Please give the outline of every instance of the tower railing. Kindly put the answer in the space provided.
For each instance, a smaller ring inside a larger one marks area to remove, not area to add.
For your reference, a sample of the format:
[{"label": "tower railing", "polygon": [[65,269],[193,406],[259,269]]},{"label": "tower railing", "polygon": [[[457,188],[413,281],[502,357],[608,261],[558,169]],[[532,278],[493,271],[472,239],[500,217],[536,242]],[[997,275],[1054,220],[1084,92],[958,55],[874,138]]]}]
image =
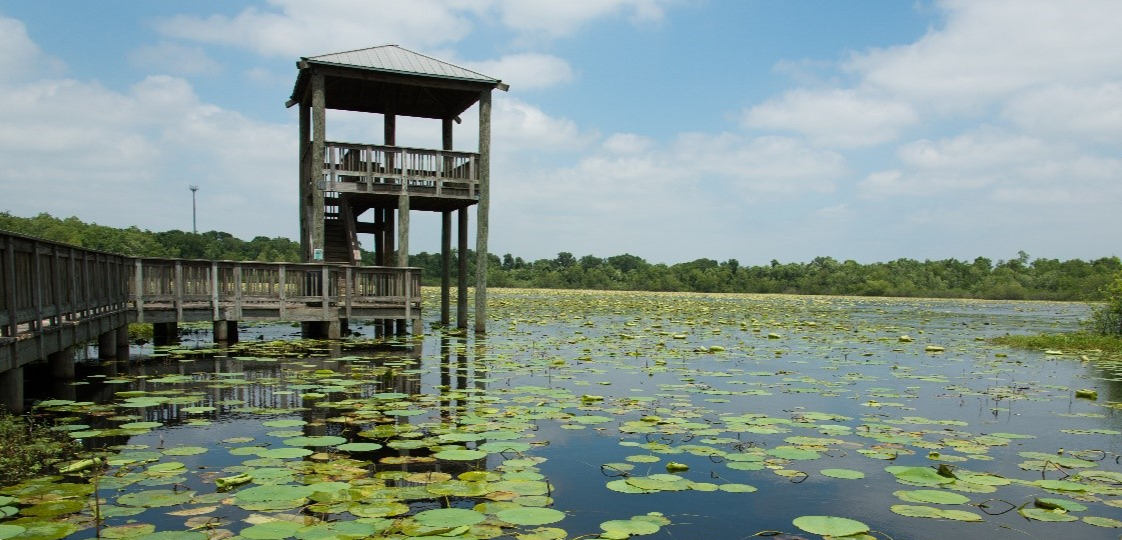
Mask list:
[{"label": "tower railing", "polygon": [[396,194],[406,191],[413,195],[476,199],[479,188],[478,153],[327,141],[325,143],[322,176],[325,191]]}]

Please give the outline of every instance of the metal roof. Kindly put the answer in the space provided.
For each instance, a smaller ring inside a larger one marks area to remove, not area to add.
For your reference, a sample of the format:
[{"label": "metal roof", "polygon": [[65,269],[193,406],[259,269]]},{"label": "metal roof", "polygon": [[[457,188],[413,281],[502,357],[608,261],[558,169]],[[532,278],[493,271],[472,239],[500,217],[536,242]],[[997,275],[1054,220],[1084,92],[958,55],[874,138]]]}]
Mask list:
[{"label": "metal roof", "polygon": [[496,84],[502,81],[395,45],[384,45],[369,48],[302,58],[309,62],[330,64],[407,74],[438,77],[468,81]]}]

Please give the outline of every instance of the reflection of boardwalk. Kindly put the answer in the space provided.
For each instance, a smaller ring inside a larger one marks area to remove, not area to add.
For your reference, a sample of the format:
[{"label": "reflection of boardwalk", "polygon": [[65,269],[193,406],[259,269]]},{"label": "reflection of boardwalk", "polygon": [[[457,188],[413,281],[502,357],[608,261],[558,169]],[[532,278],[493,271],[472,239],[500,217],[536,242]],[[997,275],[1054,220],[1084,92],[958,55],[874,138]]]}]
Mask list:
[{"label": "reflection of boardwalk", "polygon": [[170,259],[131,258],[8,233],[0,232],[0,404],[17,412],[23,407],[24,365],[37,360],[49,360],[52,378],[73,378],[73,346],[97,339],[101,358],[128,358],[127,322],[151,322],[166,332],[180,321],[214,321],[216,338],[236,341],[237,321],[299,321],[323,327],[328,337],[336,337],[348,319],[362,319],[412,321],[414,332],[421,331],[420,269],[347,266],[335,264],[248,263]]}]

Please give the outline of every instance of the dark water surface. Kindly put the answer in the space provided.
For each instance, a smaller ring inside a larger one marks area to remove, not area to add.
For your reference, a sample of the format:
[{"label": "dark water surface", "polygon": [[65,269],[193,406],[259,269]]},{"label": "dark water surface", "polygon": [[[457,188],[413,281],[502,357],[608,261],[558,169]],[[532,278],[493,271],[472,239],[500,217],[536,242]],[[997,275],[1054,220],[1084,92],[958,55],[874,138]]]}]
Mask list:
[{"label": "dark water surface", "polygon": [[[207,352],[137,350],[146,360],[111,366],[90,366],[80,385],[40,392],[78,402],[42,408],[93,449],[106,449],[111,464],[97,482],[108,537],[177,540],[226,537],[324,539],[368,536],[548,539],[600,534],[602,523],[635,518],[660,525],[645,538],[745,538],[767,530],[817,539],[791,523],[800,516],[838,516],[863,522],[875,538],[916,539],[1118,538],[1122,516],[1122,414],[1122,385],[1117,360],[1001,348],[984,341],[997,334],[1072,331],[1086,313],[1083,305],[1048,303],[492,290],[490,331],[484,339],[434,328],[421,340],[376,340],[369,326],[344,343],[312,343],[301,349],[272,341],[292,338],[293,327],[280,325],[245,328],[239,348]],[[95,538],[92,508],[51,518],[68,526],[35,529],[47,488],[7,489],[20,513],[0,521],[29,529],[13,538]],[[470,526],[419,524],[410,515],[441,508],[477,509],[482,521]],[[1085,509],[1035,515],[1069,522],[1046,522],[1021,515],[1040,497],[1080,503]],[[551,508],[565,513],[559,521],[512,524],[503,509]],[[952,504],[909,501],[897,491],[955,492],[969,500]],[[925,467],[932,471],[942,465],[945,475],[908,485],[886,468]],[[976,522],[915,516],[923,507],[974,513]],[[214,480],[246,473],[253,481],[219,494]],[[292,495],[256,500],[251,487],[283,485]],[[275,518],[300,521],[301,530],[255,526]],[[185,337],[183,349],[209,349],[209,335]],[[1075,398],[1084,389],[1097,391],[1097,400]],[[666,478],[668,462],[687,467]],[[275,449],[302,449],[309,455],[290,456]],[[140,493],[156,506],[148,508],[129,493]],[[86,482],[74,475],[56,482]]]}]

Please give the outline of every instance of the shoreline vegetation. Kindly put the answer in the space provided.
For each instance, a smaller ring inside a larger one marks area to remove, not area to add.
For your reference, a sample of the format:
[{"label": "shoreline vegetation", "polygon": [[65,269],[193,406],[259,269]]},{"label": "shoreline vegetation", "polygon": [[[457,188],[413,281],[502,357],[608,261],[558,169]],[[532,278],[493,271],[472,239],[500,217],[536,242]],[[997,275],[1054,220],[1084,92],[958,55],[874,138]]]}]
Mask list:
[{"label": "shoreline vegetation", "polygon": [[[865,264],[821,255],[806,263],[771,261],[767,265],[745,266],[732,258],[722,261],[705,258],[674,264],[652,263],[632,254],[601,257],[560,252],[555,258],[529,261],[511,254],[489,256],[488,282],[491,287],[689,292],[765,293],[930,298],[967,298],[997,300],[1042,300],[1098,302],[1107,299],[1106,289],[1122,269],[1122,261],[1116,255],[1088,261],[1032,258],[1022,250],[1015,259],[994,261],[980,256],[971,261],[952,259],[920,261],[906,258]],[[246,241],[220,231],[194,233],[177,230],[154,232],[133,227],[122,229],[86,223],[75,217],[60,219],[45,213],[25,219],[5,211],[0,213],[0,229],[50,240],[129,256],[276,262],[299,262],[299,244],[289,239],[259,237]],[[410,256],[410,266],[422,268],[424,285],[440,284],[441,254],[422,252]],[[363,251],[363,263],[373,265],[373,253]]]}]

